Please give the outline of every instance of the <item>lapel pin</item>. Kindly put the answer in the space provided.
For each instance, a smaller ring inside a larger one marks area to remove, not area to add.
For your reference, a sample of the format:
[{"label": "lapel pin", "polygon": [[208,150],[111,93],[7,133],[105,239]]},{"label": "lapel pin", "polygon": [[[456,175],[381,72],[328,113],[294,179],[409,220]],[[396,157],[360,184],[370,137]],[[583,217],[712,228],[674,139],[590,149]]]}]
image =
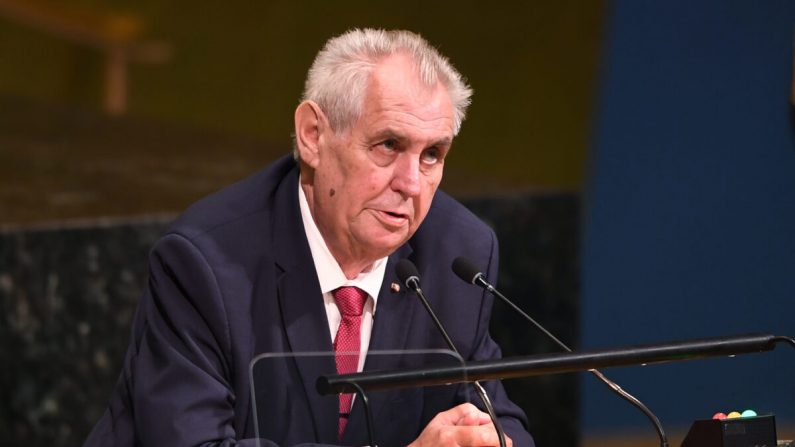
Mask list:
[{"label": "lapel pin", "polygon": [[398,283],[392,282],[390,288],[393,293],[401,292],[400,291],[400,286]]}]

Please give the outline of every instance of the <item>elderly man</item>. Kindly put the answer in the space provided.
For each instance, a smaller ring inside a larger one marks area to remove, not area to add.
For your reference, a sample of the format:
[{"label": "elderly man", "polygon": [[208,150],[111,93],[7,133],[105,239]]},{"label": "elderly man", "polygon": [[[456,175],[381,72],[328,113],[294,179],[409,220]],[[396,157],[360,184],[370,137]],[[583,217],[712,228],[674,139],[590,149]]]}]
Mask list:
[{"label": "elderly man", "polygon": [[[425,291],[464,359],[477,360],[499,357],[499,350],[488,334],[491,300],[453,277],[449,267],[453,258],[463,255],[478,260],[493,280],[497,269],[497,244],[493,232],[453,199],[437,190],[451,143],[463,120],[471,92],[450,63],[418,35],[406,31],[354,30],[328,41],[310,68],[303,100],[295,111],[295,154],[193,205],[154,246],[150,259],[150,282],[135,318],[131,341],[122,374],[107,411],[85,445],[207,446],[324,444],[329,445],[367,445],[364,413],[358,399],[318,396],[314,381],[318,374],[417,366],[404,356],[367,356],[368,351],[445,348],[444,341],[410,291],[398,287],[393,265],[402,257],[414,261],[425,280]],[[449,446],[497,446],[499,441],[488,415],[465,401],[464,385],[374,393],[371,399],[378,445]],[[499,382],[485,385],[503,427],[515,446],[533,445],[521,411],[508,400]],[[255,377],[253,394],[249,365],[258,354],[335,351],[338,357],[291,358]],[[359,353],[348,361],[341,351]]]}]

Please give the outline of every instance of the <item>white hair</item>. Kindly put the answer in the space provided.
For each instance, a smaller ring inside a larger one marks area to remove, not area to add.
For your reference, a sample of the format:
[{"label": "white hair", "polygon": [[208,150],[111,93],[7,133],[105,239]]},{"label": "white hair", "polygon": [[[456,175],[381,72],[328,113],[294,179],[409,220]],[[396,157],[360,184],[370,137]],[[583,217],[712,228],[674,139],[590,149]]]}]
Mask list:
[{"label": "white hair", "polygon": [[430,88],[441,82],[449,93],[454,109],[454,136],[458,133],[469,105],[472,91],[461,75],[444,56],[419,35],[408,31],[372,29],[353,29],[328,41],[316,57],[308,73],[302,100],[311,100],[318,104],[328,118],[332,129],[337,133],[347,130],[360,116],[370,75],[377,64],[384,57],[401,52],[409,55],[418,71],[419,79]]}]

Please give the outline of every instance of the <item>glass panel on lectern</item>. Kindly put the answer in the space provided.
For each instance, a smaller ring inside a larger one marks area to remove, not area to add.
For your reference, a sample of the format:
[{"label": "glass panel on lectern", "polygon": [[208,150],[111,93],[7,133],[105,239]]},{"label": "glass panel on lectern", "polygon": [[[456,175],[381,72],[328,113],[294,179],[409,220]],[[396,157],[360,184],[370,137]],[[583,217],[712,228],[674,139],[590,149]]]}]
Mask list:
[{"label": "glass panel on lectern", "polygon": [[[267,447],[314,443],[338,445],[374,445],[384,447],[409,444],[419,432],[413,433],[426,423],[428,417],[462,403],[470,402],[471,386],[467,385],[463,359],[456,353],[446,350],[396,350],[392,351],[368,351],[363,373],[381,373],[398,372],[403,374],[399,379],[406,379],[406,373],[415,370],[452,372],[457,378],[446,385],[420,386],[409,386],[387,389],[365,389],[366,400],[356,393],[342,440],[337,439],[339,420],[339,402],[337,394],[322,395],[318,388],[318,379],[337,376],[334,352],[269,353],[259,355],[251,362],[250,370],[252,414],[258,446]],[[367,417],[366,406],[370,409],[371,418]],[[368,419],[372,419],[372,425],[368,427]]]}]

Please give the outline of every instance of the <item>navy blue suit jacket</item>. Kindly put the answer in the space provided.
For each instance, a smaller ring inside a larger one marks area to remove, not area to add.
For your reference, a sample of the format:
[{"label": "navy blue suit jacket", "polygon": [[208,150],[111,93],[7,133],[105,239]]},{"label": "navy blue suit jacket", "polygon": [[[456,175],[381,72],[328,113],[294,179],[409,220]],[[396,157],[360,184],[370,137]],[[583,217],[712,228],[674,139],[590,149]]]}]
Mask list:
[{"label": "navy blue suit jacket", "polygon": [[[298,167],[288,156],[250,177],[200,201],[181,215],[150,252],[150,280],[133,322],[132,338],[120,378],[107,410],[86,441],[86,446],[254,446],[257,424],[261,445],[329,444],[368,445],[365,419],[360,399],[356,399],[342,443],[337,440],[337,397],[319,396],[314,383],[320,373],[334,373],[334,357],[310,357],[271,363],[254,369],[255,392],[252,398],[250,362],[261,353],[333,351],[318,280],[301,220],[298,199]],[[412,239],[389,257],[386,274],[379,297],[369,351],[442,348],[446,345],[415,296],[404,288],[393,293],[395,261],[406,256],[418,266],[427,296],[466,361],[499,357],[500,351],[487,332],[492,301],[478,289],[455,278],[450,269],[453,258],[464,255],[476,260],[494,281],[497,269],[497,245],[494,233],[461,205],[439,190],[435,196],[429,214]],[[433,416],[463,401],[463,385],[370,393],[378,445],[406,445],[416,438]],[[499,381],[485,384],[504,427],[516,446],[532,446],[522,411],[509,401]],[[417,356],[371,356],[366,359],[365,370],[390,369],[422,365]]]}]

